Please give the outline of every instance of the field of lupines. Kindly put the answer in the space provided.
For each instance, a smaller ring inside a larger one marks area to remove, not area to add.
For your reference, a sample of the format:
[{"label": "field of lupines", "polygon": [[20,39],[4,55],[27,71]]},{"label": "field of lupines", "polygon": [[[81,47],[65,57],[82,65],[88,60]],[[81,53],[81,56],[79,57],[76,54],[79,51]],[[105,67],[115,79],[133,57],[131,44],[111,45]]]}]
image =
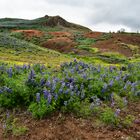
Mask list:
[{"label": "field of lupines", "polygon": [[123,108],[127,107],[128,102],[135,99],[139,99],[140,95],[140,63],[131,64],[119,68],[114,66],[106,67],[98,65],[87,64],[83,62],[75,60],[73,62],[67,63],[62,64],[59,69],[55,69],[49,68],[44,65],[37,64],[31,65],[25,65],[21,66],[15,65],[9,66],[8,64],[2,63],[0,65],[0,107],[6,109],[21,108],[25,108],[35,118],[43,118],[52,113],[56,111],[71,112],[79,116],[85,117],[92,116],[97,116],[105,123],[116,125],[121,123],[125,124],[126,118],[130,121],[133,120],[133,116],[127,116],[123,121],[120,114]]}]

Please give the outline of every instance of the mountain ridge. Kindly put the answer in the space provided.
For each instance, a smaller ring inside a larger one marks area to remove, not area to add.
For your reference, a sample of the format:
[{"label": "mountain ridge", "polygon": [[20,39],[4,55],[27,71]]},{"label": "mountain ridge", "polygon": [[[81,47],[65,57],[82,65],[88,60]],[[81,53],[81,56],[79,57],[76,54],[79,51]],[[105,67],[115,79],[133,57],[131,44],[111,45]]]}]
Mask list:
[{"label": "mountain ridge", "polygon": [[52,16],[44,15],[46,16],[30,20],[29,19],[25,19],[11,18],[1,18],[0,21],[0,28],[6,28],[10,29],[17,28],[32,28],[30,27],[36,28],[40,26],[47,27],[55,27],[60,26],[64,28],[72,28],[87,31],[92,31],[89,28],[85,27],[84,26],[69,22],[60,16],[56,15],[58,16]]}]

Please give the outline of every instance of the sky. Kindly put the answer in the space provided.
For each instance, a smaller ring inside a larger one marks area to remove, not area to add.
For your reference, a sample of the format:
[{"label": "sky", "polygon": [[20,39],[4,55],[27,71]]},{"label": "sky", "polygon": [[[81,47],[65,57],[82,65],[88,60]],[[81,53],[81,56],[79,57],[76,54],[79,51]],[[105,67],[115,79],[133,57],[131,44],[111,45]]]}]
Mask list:
[{"label": "sky", "polygon": [[113,31],[117,31],[123,28],[127,31],[130,32],[135,32],[140,31],[140,0],[0,0],[0,18],[10,17],[13,18],[33,19],[47,15],[52,16],[58,15],[62,17],[70,22],[76,23],[88,27],[94,31],[107,31],[105,32]]}]

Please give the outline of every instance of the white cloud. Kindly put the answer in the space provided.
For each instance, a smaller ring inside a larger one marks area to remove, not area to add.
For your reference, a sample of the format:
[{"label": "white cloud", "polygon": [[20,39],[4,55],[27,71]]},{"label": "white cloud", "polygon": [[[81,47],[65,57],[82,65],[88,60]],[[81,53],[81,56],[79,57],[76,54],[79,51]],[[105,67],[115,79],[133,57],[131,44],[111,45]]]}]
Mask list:
[{"label": "white cloud", "polygon": [[35,0],[4,0],[0,0],[0,18],[7,17],[25,18],[30,19],[37,18],[46,15],[59,15],[71,22],[73,22],[90,27],[93,29],[103,31],[118,30],[123,27],[125,27],[128,31],[133,30],[133,31],[140,30],[140,26],[139,9],[140,1],[138,0],[68,0]]}]

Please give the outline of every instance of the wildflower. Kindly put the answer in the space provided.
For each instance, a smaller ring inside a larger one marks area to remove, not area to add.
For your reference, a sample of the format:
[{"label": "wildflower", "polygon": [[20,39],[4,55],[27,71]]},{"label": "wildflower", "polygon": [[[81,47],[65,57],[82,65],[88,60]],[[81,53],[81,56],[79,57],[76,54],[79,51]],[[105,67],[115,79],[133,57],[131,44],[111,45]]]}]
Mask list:
[{"label": "wildflower", "polygon": [[120,109],[116,109],[115,114],[114,113],[115,117],[118,117],[121,111]]},{"label": "wildflower", "polygon": [[115,104],[114,99],[111,103],[111,107],[114,107]]},{"label": "wildflower", "polygon": [[48,104],[50,104],[52,100],[52,96],[49,92],[47,99],[48,97]]},{"label": "wildflower", "polygon": [[40,86],[43,86],[45,83],[45,79],[43,77],[40,81]]},{"label": "wildflower", "polygon": [[115,80],[118,81],[120,80],[120,76],[116,76]]},{"label": "wildflower", "polygon": [[45,85],[48,87],[52,86],[51,85],[51,84],[50,80],[48,80]]},{"label": "wildflower", "polygon": [[32,69],[29,74],[28,80],[29,79],[34,79],[35,77],[35,73],[33,69]]},{"label": "wildflower", "polygon": [[47,99],[49,92],[47,90],[43,90],[44,98]]},{"label": "wildflower", "polygon": [[55,102],[58,98],[58,94],[55,94],[54,96]]},{"label": "wildflower", "polygon": [[61,87],[58,92],[60,94],[62,94],[63,93],[63,89]]},{"label": "wildflower", "polygon": [[68,88],[65,92],[65,94],[68,94],[69,93],[69,89]]},{"label": "wildflower", "polygon": [[36,100],[39,104],[40,100],[40,93],[36,93]]},{"label": "wildflower", "polygon": [[9,68],[7,71],[9,77],[11,78],[13,74],[13,72],[12,68]]},{"label": "wildflower", "polygon": [[114,83],[114,81],[112,79],[109,83],[109,86],[112,87]]}]

